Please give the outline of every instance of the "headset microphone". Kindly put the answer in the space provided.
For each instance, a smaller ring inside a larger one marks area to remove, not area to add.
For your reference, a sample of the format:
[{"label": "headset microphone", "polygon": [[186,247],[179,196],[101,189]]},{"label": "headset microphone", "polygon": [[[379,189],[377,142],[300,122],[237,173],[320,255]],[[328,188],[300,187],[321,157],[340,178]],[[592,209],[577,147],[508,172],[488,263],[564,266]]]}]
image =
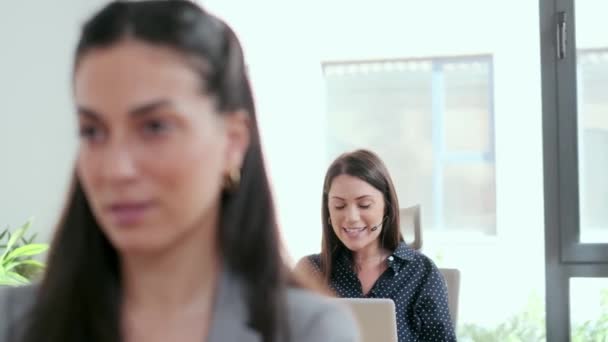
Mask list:
[{"label": "headset microphone", "polygon": [[377,225],[370,227],[370,231],[373,232],[377,230],[378,228],[382,226],[383,222],[382,222]]},{"label": "headset microphone", "polygon": [[387,216],[385,216],[380,223],[374,226],[370,227],[370,232],[374,232],[375,231],[383,225],[385,220],[387,219]]}]

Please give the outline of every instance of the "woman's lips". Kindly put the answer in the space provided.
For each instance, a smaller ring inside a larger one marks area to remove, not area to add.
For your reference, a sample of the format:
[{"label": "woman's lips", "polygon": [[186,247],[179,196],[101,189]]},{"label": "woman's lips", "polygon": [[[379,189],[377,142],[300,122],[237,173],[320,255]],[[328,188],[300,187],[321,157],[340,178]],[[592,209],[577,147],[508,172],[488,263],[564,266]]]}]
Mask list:
[{"label": "woman's lips", "polygon": [[148,213],[152,206],[152,201],[139,201],[137,202],[119,202],[109,205],[107,211],[113,222],[119,226],[130,226],[135,225],[143,221],[144,217]]},{"label": "woman's lips", "polygon": [[348,237],[355,238],[362,234],[361,233],[365,231],[367,227],[357,228],[344,228],[343,226],[343,230]]}]

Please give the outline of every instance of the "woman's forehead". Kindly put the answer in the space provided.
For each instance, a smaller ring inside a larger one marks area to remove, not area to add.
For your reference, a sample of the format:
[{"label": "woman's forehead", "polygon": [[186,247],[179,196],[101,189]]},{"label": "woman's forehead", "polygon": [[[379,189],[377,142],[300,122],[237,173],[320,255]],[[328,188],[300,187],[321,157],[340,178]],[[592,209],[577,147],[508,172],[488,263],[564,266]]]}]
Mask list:
[{"label": "woman's forehead", "polygon": [[104,106],[112,105],[126,109],[134,107],[138,104],[194,95],[201,95],[201,82],[200,78],[179,54],[173,52],[169,49],[135,41],[126,41],[107,48],[93,49],[82,56],[75,73],[74,88],[77,105],[102,110]]},{"label": "woman's forehead", "polygon": [[375,198],[383,195],[380,191],[367,182],[357,177],[344,174],[334,178],[329,189],[329,197],[337,199],[362,199],[370,197]]}]

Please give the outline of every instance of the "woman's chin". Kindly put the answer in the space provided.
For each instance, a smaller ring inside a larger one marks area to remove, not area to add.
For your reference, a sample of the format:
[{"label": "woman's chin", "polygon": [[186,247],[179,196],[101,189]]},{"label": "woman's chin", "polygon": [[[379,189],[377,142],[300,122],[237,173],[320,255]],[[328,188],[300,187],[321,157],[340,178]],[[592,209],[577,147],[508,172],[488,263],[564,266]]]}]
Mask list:
[{"label": "woman's chin", "polygon": [[144,232],[122,232],[117,234],[115,233],[111,238],[111,243],[121,256],[134,255],[150,255],[157,254],[168,248],[172,244],[164,239],[155,238],[153,234],[141,234]]},{"label": "woman's chin", "polygon": [[140,255],[151,255],[158,254],[165,249],[161,246],[154,244],[150,243],[150,241],[123,241],[114,245],[119,254],[124,257]]},{"label": "woman's chin", "polygon": [[367,239],[363,239],[359,238],[359,239],[346,238],[342,237],[341,240],[344,245],[352,252],[357,252],[364,249],[370,244],[374,241],[370,241]]}]

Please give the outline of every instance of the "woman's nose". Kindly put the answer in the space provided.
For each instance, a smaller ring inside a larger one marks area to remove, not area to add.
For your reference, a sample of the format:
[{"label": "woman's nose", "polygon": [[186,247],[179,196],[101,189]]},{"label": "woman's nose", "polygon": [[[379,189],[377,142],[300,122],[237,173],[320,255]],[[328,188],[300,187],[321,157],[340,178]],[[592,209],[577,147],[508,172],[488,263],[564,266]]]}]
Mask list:
[{"label": "woman's nose", "polygon": [[358,208],[355,206],[349,206],[347,207],[346,216],[346,220],[348,224],[356,223],[359,221],[360,217]]},{"label": "woman's nose", "polygon": [[137,174],[134,157],[129,148],[123,144],[114,143],[105,150],[102,156],[101,167],[100,171],[103,175],[104,179],[112,183],[121,183],[132,180]]}]

